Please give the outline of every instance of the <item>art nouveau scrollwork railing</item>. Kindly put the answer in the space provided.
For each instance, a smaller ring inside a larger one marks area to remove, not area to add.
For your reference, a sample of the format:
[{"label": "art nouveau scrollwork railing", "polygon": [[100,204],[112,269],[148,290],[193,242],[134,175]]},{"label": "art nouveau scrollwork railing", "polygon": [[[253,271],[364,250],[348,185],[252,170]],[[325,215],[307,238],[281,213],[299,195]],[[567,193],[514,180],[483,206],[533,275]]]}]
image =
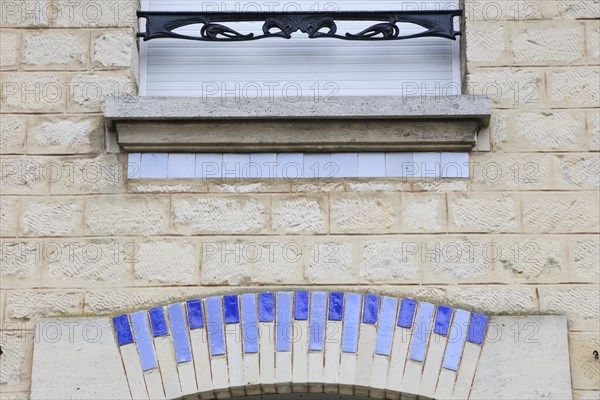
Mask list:
[{"label": "art nouveau scrollwork railing", "polygon": [[[462,10],[437,10],[433,11],[358,11],[324,12],[158,12],[140,11],[137,16],[146,20],[146,31],[137,35],[146,41],[161,38],[168,38],[203,41],[245,41],[269,38],[281,38],[290,39],[293,33],[299,31],[307,34],[309,38],[333,38],[347,40],[400,40],[421,37],[440,37],[454,40],[462,32],[454,30],[454,17],[462,16]],[[240,22],[263,22],[262,32],[243,34],[222,23],[238,23]],[[339,33],[338,23],[342,21],[366,21],[363,31]],[[178,33],[174,31],[188,25],[203,24],[197,36]],[[404,34],[402,28],[398,24],[415,24],[426,29],[416,34],[413,30]]]}]

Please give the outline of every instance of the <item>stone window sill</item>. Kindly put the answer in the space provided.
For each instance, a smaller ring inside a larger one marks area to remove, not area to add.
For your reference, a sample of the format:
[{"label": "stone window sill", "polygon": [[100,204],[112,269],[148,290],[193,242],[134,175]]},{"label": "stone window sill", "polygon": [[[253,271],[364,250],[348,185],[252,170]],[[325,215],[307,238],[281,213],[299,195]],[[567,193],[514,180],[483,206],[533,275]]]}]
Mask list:
[{"label": "stone window sill", "polygon": [[407,151],[489,151],[489,136],[487,132],[490,118],[490,104],[488,98],[476,96],[429,97],[340,97],[318,102],[308,97],[295,102],[283,98],[238,100],[231,98],[169,97],[108,97],[104,114],[109,128],[116,131],[118,144],[126,152],[344,152]]}]

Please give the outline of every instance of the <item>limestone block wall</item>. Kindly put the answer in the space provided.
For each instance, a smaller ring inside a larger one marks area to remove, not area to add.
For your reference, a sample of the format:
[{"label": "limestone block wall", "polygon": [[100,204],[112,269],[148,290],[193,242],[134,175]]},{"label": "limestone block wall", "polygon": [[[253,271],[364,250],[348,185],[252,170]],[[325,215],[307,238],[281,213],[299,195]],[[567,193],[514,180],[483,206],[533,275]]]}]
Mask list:
[{"label": "limestone block wall", "polygon": [[[599,170],[600,130],[599,59],[600,6],[597,0],[466,0],[465,92],[490,96],[494,107],[491,124],[492,152],[471,154],[472,169],[469,179],[194,180],[127,180],[126,155],[118,152],[105,130],[101,104],[105,95],[136,94],[139,71],[135,32],[137,0],[0,0],[0,190],[0,327],[0,399],[29,398],[35,321],[43,317],[112,316],[137,310],[256,287],[275,291],[325,287],[329,290],[413,298],[489,315],[563,314],[568,320],[572,381],[575,399],[592,399],[600,397],[600,365],[593,352],[600,351],[599,226]],[[517,340],[531,333],[517,326],[513,331]]]}]

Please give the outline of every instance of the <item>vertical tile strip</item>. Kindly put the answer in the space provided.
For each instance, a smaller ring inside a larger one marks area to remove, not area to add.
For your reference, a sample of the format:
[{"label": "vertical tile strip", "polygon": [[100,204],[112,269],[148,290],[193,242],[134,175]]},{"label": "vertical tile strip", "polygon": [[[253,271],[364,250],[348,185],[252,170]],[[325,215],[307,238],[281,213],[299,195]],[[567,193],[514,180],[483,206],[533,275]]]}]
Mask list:
[{"label": "vertical tile strip", "polygon": [[259,293],[258,307],[259,321],[262,322],[273,322],[275,314],[275,297],[274,293]]},{"label": "vertical tile strip", "polygon": [[313,292],[311,297],[310,324],[310,344],[309,351],[323,351],[324,347],[325,325],[325,317],[327,298],[325,292]]},{"label": "vertical tile strip", "polygon": [[412,329],[413,321],[417,303],[414,299],[403,298],[401,304],[400,313],[399,311],[397,327]]},{"label": "vertical tile strip", "polygon": [[156,307],[148,311],[150,318],[153,335],[154,337],[158,337],[165,336],[169,334],[163,308],[161,307]]},{"label": "vertical tile strip", "polygon": [[470,312],[463,310],[457,310],[452,324],[452,330],[450,333],[450,338],[444,357],[443,368],[453,371],[457,371],[460,362],[469,324]]},{"label": "vertical tile strip", "polygon": [[174,345],[177,363],[182,363],[191,361],[192,357],[188,332],[183,305],[182,303],[176,303],[168,306],[169,319]]},{"label": "vertical tile strip", "polygon": [[113,322],[117,336],[118,342],[120,346],[132,343],[134,341],[132,333],[128,315],[127,314],[116,317],[113,318]]},{"label": "vertical tile strip", "polygon": [[255,294],[243,294],[241,297],[242,303],[243,347],[244,353],[259,353],[259,338],[257,314],[257,303]]},{"label": "vertical tile strip", "polygon": [[204,328],[204,317],[202,308],[202,304],[201,300],[192,300],[187,302],[187,308],[188,318],[190,329],[197,329]]},{"label": "vertical tile strip", "polygon": [[236,324],[240,322],[239,299],[237,295],[223,296],[224,318],[225,324]]},{"label": "vertical tile strip", "polygon": [[373,325],[377,323],[379,310],[380,297],[376,295],[370,294],[365,295],[363,310],[363,315],[362,322],[364,323]]},{"label": "vertical tile strip", "polygon": [[360,320],[362,295],[353,293],[348,293],[346,296],[346,304],[344,316],[344,320],[342,342],[342,352],[349,353],[357,353],[359,328]]},{"label": "vertical tile strip", "polygon": [[212,356],[223,355],[225,354],[225,349],[223,325],[223,319],[221,305],[221,297],[210,297],[205,300],[207,316],[207,328],[209,336],[209,345]]},{"label": "vertical tile strip", "polygon": [[300,292],[295,292],[294,311],[294,319],[300,321],[304,321],[308,320],[309,308],[309,296],[308,292],[302,291],[298,291]]},{"label": "vertical tile strip", "polygon": [[435,310],[435,306],[433,304],[420,301],[414,329],[414,335],[411,344],[409,359],[414,361],[423,362],[431,328],[432,321]]},{"label": "vertical tile strip", "polygon": [[277,310],[276,333],[276,351],[281,352],[286,352],[291,351],[291,343],[290,341],[292,333],[292,292],[279,292],[277,295]]},{"label": "vertical tile strip", "polygon": [[342,321],[343,316],[344,304],[344,293],[338,292],[330,292],[329,307],[329,314],[328,319],[331,321]]},{"label": "vertical tile strip", "polygon": [[382,301],[381,314],[377,333],[377,337],[375,353],[381,355],[389,356],[391,351],[391,347],[394,331],[394,327],[398,305],[398,299],[388,297],[384,297]]},{"label": "vertical tile strip", "polygon": [[446,336],[448,333],[453,309],[450,307],[439,305],[437,308],[436,319],[434,327],[434,333]]},{"label": "vertical tile strip", "polygon": [[157,368],[157,361],[151,334],[148,323],[146,311],[140,311],[131,314],[131,317],[134,329],[138,350],[143,371],[146,371]]},{"label": "vertical tile strip", "polygon": [[477,313],[473,313],[471,321],[469,327],[468,336],[467,338],[468,342],[480,345],[482,344],[485,337],[488,321],[488,317]]}]

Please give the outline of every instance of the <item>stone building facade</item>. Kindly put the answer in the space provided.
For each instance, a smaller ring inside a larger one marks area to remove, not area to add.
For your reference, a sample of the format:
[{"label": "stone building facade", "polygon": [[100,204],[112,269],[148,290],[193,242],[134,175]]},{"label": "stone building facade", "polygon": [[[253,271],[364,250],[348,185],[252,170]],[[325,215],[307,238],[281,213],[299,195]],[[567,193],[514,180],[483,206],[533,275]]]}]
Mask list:
[{"label": "stone building facade", "polygon": [[116,141],[104,113],[104,96],[136,96],[139,77],[136,0],[0,0],[0,63],[2,92],[0,123],[1,177],[0,399],[29,399],[36,322],[43,318],[118,315],[195,298],[222,294],[302,289],[370,293],[448,305],[491,316],[565,315],[567,319],[571,382],[574,399],[600,398],[600,352],[599,169],[600,124],[599,97],[600,6],[597,0],[465,0],[463,51],[465,93],[489,96],[492,108],[489,132],[492,151],[472,151],[469,179],[438,178],[324,179],[268,180],[128,179],[128,157]]}]

